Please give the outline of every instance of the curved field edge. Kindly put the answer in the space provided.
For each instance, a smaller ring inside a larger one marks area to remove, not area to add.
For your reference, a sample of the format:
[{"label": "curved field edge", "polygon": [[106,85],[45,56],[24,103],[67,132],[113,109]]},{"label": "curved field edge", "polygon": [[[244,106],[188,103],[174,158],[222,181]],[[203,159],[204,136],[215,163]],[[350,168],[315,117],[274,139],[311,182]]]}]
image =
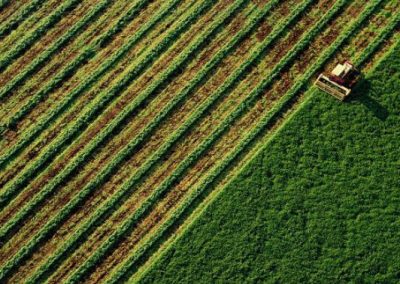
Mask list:
[{"label": "curved field edge", "polygon": [[[396,244],[398,240],[379,242],[376,237],[393,237],[380,216],[375,214],[382,202],[387,200],[387,217],[395,219],[394,204],[385,194],[389,191],[394,203],[396,198],[395,165],[384,159],[390,157],[395,164],[396,153],[375,153],[375,148],[361,148],[361,144],[369,145],[372,141],[361,135],[372,135],[366,121],[371,122],[377,131],[384,132],[384,125],[388,123],[394,135],[396,124],[389,120],[396,119],[395,106],[390,104],[395,98],[399,83],[400,65],[399,58],[400,44],[398,40],[396,45],[368,75],[366,81],[371,83],[369,89],[364,82],[358,93],[368,92],[347,104],[340,104],[330,97],[311,89],[309,96],[265,144],[256,153],[234,177],[231,182],[190,218],[179,235],[172,239],[169,245],[164,244],[159,259],[148,265],[147,270],[140,271],[131,280],[166,282],[173,280],[194,281],[196,277],[212,280],[238,281],[270,279],[288,281],[299,278],[305,280],[309,279],[342,280],[390,281],[396,277],[396,247],[389,244]],[[380,159],[372,169],[365,165],[371,154],[376,154],[375,158]],[[377,198],[379,207],[364,209],[362,205],[374,206],[376,199],[364,200],[360,193]],[[341,211],[344,207],[349,211],[346,220],[350,225],[339,219],[343,227],[337,225],[338,218],[346,218]],[[388,150],[397,151],[393,137],[382,142],[389,142]],[[336,161],[338,151],[346,170],[340,169],[341,163]],[[354,153],[360,154],[361,163],[352,161]],[[388,175],[381,176],[379,172],[383,167]],[[312,224],[308,219],[311,213],[315,214]],[[363,269],[374,271],[371,275],[363,273]],[[337,236],[342,230],[346,230],[346,236]],[[376,176],[372,175],[363,177],[366,172],[374,172]],[[365,194],[359,191],[364,186],[368,190]],[[368,257],[368,245],[374,249]],[[339,175],[340,179],[335,180],[329,176]],[[379,196],[377,188],[385,189]],[[300,270],[304,262],[308,269]],[[393,77],[385,83],[389,73]],[[359,145],[354,143],[355,135],[358,139]],[[314,234],[307,233],[306,229],[313,230]],[[378,232],[386,228],[385,235]],[[390,68],[384,69],[390,61]],[[303,237],[297,240],[297,234]],[[387,250],[379,252],[378,248]]]}]

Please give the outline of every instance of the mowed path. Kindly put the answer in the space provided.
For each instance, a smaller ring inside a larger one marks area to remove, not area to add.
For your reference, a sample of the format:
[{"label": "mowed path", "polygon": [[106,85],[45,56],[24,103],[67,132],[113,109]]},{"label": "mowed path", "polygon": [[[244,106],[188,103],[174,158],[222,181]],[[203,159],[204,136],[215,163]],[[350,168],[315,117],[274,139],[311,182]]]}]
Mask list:
[{"label": "mowed path", "polygon": [[[375,60],[398,37],[400,4],[396,1],[271,0],[267,1],[230,0],[210,1],[173,0],[167,1],[72,1],[55,2],[50,0],[28,10],[26,19],[17,20],[2,42],[20,47],[14,50],[4,48],[0,55],[0,106],[1,139],[0,160],[0,241],[0,279],[12,283],[47,280],[52,283],[71,282],[117,282],[133,273],[153,251],[152,247],[165,237],[202,193],[235,163],[239,163],[244,154],[263,131],[272,131],[279,120],[271,120],[288,109],[295,109],[302,96],[302,91],[322,67],[328,70],[339,60],[349,58],[363,66]],[[6,4],[0,14],[8,13],[17,19],[23,10],[11,12]],[[31,30],[22,31],[29,21],[36,24]]]}]

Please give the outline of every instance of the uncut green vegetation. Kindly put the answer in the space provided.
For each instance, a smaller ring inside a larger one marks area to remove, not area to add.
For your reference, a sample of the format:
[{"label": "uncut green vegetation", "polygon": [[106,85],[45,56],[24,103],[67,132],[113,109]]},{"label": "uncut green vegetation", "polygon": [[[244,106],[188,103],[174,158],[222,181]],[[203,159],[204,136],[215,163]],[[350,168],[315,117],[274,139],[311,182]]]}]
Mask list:
[{"label": "uncut green vegetation", "polygon": [[372,71],[358,87],[355,97],[343,105],[327,94],[316,92],[277,134],[224,190],[172,247],[164,254],[156,265],[141,279],[141,283],[210,283],[216,281],[235,283],[266,281],[286,283],[311,282],[321,283],[357,281],[361,283],[395,283],[400,267],[399,233],[400,229],[398,206],[400,198],[399,168],[400,144],[398,137],[400,130],[400,43],[390,54]]}]

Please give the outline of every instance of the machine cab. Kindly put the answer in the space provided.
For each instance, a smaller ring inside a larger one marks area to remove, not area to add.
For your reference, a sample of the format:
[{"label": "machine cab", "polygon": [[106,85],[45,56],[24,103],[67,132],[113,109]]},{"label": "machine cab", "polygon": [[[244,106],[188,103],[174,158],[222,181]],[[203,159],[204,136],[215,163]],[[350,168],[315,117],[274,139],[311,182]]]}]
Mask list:
[{"label": "machine cab", "polygon": [[356,83],[359,78],[360,73],[351,62],[347,61],[338,64],[332,71],[329,75],[320,74],[315,83],[318,88],[342,101],[349,96],[351,92],[353,87]]}]

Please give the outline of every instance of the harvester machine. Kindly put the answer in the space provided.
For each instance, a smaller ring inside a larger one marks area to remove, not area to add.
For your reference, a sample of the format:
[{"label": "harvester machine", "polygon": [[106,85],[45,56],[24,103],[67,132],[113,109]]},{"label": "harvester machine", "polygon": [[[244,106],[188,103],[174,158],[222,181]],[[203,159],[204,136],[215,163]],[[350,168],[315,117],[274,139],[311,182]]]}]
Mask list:
[{"label": "harvester machine", "polygon": [[321,74],[319,76],[315,82],[315,85],[320,89],[329,94],[342,101],[351,94],[352,89],[357,82],[360,76],[360,73],[350,61],[346,61],[343,63],[339,63],[332,71],[329,75]]}]

